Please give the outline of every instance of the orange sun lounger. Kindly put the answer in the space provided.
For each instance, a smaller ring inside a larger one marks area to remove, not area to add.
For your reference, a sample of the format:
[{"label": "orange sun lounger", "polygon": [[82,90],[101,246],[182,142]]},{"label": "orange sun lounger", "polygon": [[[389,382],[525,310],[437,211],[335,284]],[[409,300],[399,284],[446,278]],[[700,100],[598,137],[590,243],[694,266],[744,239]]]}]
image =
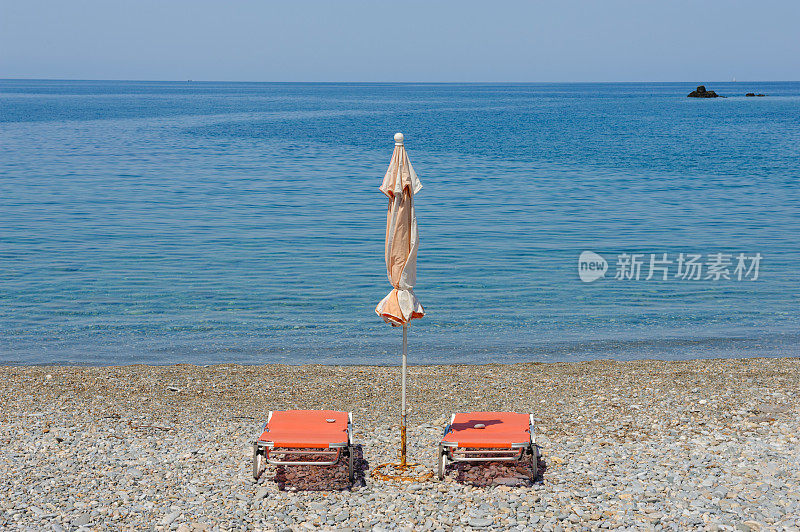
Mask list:
[{"label": "orange sun lounger", "polygon": [[442,440],[439,445],[438,476],[440,480],[444,479],[445,469],[448,460],[455,462],[521,461],[529,459],[533,472],[533,479],[538,477],[539,448],[535,441],[533,416],[529,414],[522,414],[510,412],[471,412],[453,414],[449,425],[445,428]]},{"label": "orange sun lounger", "polygon": [[328,410],[289,410],[270,412],[262,433],[253,444],[253,476],[257,481],[263,471],[264,462],[275,465],[303,465],[328,466],[336,464],[343,454],[347,459],[349,480],[354,481],[354,448],[352,440],[352,413]]}]

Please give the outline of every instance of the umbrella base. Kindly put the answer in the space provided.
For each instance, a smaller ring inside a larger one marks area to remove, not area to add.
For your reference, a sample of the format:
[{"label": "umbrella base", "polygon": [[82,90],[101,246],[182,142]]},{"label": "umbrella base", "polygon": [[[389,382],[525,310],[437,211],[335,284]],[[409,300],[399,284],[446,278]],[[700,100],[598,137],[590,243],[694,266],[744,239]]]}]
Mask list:
[{"label": "umbrella base", "polygon": [[419,482],[425,481],[430,479],[434,476],[432,471],[426,471],[424,467],[420,464],[414,463],[407,463],[403,464],[395,463],[388,463],[377,466],[372,473],[373,478],[386,481]]}]

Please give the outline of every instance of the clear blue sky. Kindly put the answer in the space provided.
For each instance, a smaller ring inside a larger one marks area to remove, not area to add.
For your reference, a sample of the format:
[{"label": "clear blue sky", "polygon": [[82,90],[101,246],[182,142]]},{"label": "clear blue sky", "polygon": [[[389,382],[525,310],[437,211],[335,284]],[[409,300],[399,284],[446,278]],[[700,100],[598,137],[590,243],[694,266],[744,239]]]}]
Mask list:
[{"label": "clear blue sky", "polygon": [[0,78],[292,81],[685,81],[744,80],[800,80],[800,3],[796,0],[657,0],[538,1],[534,0],[459,1],[241,0],[75,0],[0,0]]}]

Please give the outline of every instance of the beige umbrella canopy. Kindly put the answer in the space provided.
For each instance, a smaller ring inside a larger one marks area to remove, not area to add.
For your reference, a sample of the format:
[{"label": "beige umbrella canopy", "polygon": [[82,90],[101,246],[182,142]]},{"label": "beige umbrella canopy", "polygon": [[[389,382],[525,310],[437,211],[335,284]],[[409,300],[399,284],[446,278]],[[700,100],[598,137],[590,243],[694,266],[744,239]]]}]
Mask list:
[{"label": "beige umbrella canopy", "polygon": [[388,278],[394,289],[376,306],[376,311],[386,322],[396,326],[406,325],[409,321],[425,316],[424,310],[413,291],[416,280],[416,262],[419,243],[419,236],[413,201],[415,194],[421,190],[422,186],[410,162],[404,146],[404,136],[398,132],[395,136],[395,146],[389,166],[380,189],[389,199],[387,217],[385,247],[385,259]]},{"label": "beige umbrella canopy", "polygon": [[389,167],[384,177],[380,190],[389,198],[387,216],[385,247],[385,258],[388,278],[393,287],[391,291],[376,307],[376,313],[393,326],[402,326],[401,433],[400,466],[402,471],[407,467],[406,456],[406,385],[407,363],[407,325],[411,320],[423,317],[426,313],[413,291],[416,280],[416,262],[419,243],[419,236],[413,201],[415,194],[421,190],[422,186],[410,162],[404,146],[404,137],[400,132],[394,136],[395,145]]}]

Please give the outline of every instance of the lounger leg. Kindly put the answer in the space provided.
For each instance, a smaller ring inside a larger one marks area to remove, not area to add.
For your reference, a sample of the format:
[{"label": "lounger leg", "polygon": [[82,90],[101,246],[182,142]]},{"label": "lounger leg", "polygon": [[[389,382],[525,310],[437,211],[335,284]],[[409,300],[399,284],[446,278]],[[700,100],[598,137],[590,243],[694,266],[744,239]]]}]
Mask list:
[{"label": "lounger leg", "polygon": [[447,456],[447,454],[442,446],[440,444],[439,449],[438,463],[437,472],[437,476],[440,481],[444,480]]},{"label": "lounger leg", "polygon": [[262,465],[261,465],[263,453],[258,444],[254,442],[253,447],[253,474],[254,480],[258,480],[262,472]]},{"label": "lounger leg", "polygon": [[347,456],[348,464],[348,478],[351,484],[355,479],[354,456],[354,447],[348,445],[348,458]]},{"label": "lounger leg", "polygon": [[531,450],[531,460],[532,476],[534,483],[538,479],[539,473],[538,469],[539,459],[540,454],[538,446],[535,444],[533,444]]}]

